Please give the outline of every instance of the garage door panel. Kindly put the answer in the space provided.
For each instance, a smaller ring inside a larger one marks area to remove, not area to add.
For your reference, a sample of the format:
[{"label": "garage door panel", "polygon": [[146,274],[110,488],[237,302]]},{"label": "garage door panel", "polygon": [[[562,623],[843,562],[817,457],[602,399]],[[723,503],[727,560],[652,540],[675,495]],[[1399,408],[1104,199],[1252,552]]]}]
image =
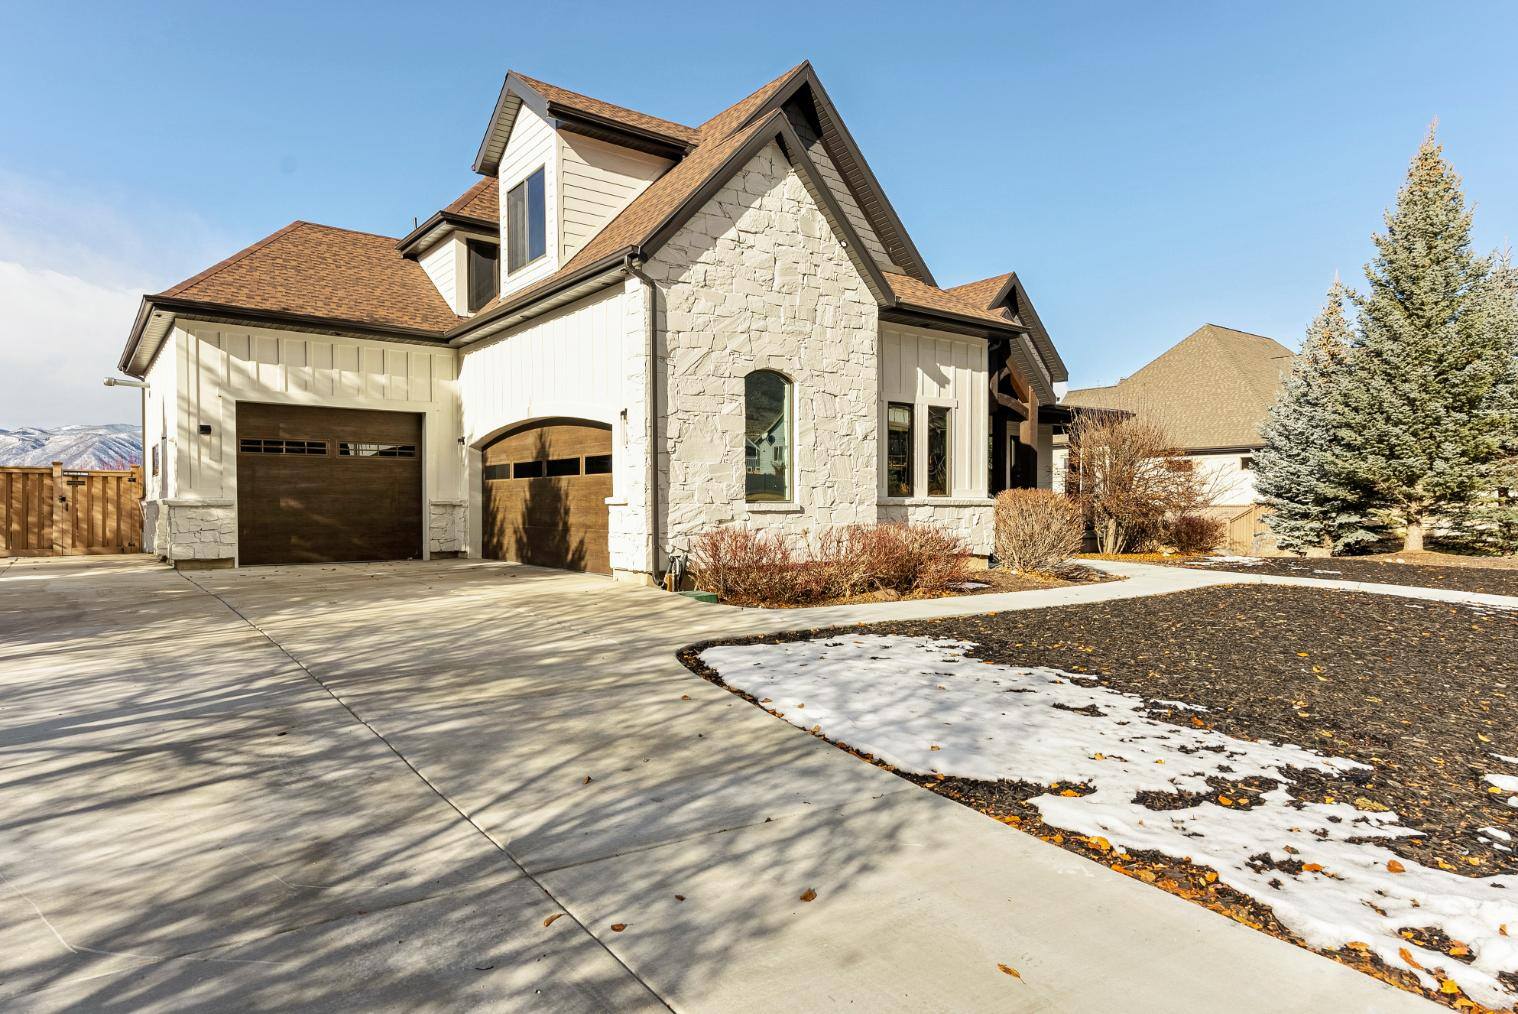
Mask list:
[{"label": "garage door panel", "polygon": [[[484,553],[488,557],[550,567],[610,574],[607,500],[612,494],[611,474],[585,474],[588,467],[594,473],[611,453],[611,430],[597,424],[563,421],[544,424],[508,435],[485,448],[482,457],[487,470],[485,482]],[[535,463],[540,470],[549,462],[572,468],[580,474],[536,477],[512,477],[514,465]],[[600,459],[587,467],[587,458]]]},{"label": "garage door panel", "polygon": [[238,403],[238,482],[239,556],[244,564],[419,558],[422,550],[422,469],[421,418],[417,414],[246,403]]}]

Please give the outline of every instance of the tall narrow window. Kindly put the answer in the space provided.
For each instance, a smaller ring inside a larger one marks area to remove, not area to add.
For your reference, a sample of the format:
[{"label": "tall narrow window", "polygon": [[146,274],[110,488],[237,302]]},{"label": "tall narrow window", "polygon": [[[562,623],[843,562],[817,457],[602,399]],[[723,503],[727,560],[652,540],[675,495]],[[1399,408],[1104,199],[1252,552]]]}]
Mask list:
[{"label": "tall narrow window", "polygon": [[790,448],[792,425],[792,385],[785,377],[772,371],[760,370],[749,374],[745,379],[745,473],[746,499],[751,502],[788,502],[791,498]]},{"label": "tall narrow window", "polygon": [[927,414],[927,496],[948,496],[950,488],[950,411],[947,407],[929,406]]},{"label": "tall narrow window", "polygon": [[495,298],[499,291],[499,245],[475,240],[466,241],[467,253],[468,313],[477,312]]},{"label": "tall narrow window", "polygon": [[887,409],[887,495],[895,497],[908,497],[913,495],[913,406],[905,403],[889,403]]},{"label": "tall narrow window", "polygon": [[546,252],[545,170],[541,167],[508,191],[507,204],[508,272],[513,272],[543,256]]}]

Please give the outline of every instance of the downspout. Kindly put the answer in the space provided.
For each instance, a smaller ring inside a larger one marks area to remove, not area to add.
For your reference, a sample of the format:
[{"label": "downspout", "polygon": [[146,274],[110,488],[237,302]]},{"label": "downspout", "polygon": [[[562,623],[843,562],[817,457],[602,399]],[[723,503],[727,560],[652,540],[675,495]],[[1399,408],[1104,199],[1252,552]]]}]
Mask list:
[{"label": "downspout", "polygon": [[648,550],[651,580],[657,585],[659,577],[658,556],[660,541],[659,453],[658,444],[659,397],[657,359],[657,288],[654,282],[642,269],[642,257],[629,252],[624,258],[623,265],[630,275],[638,279],[646,291],[646,367],[647,439],[648,451],[647,474]]}]

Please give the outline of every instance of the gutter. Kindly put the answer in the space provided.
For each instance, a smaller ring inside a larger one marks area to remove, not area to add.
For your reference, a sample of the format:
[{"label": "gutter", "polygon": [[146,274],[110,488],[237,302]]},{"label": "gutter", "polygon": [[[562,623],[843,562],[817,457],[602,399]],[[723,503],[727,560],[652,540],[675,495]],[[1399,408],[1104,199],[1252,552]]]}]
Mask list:
[{"label": "gutter", "polygon": [[642,258],[638,253],[629,252],[623,258],[622,265],[629,275],[638,279],[646,291],[646,387],[648,452],[647,471],[647,502],[649,535],[648,550],[651,580],[658,584],[658,550],[660,544],[658,446],[658,429],[659,409],[657,355],[657,310],[658,292],[656,284],[642,269]]},{"label": "gutter", "polygon": [[[508,301],[463,322],[448,330],[443,336],[451,347],[461,347],[483,339],[498,331],[536,315],[537,305],[557,294],[594,280],[599,276],[614,273],[621,274],[626,271],[626,260],[637,253],[636,248],[629,246],[597,260],[550,285],[528,286]],[[542,307],[538,312],[545,312],[553,307]]]}]

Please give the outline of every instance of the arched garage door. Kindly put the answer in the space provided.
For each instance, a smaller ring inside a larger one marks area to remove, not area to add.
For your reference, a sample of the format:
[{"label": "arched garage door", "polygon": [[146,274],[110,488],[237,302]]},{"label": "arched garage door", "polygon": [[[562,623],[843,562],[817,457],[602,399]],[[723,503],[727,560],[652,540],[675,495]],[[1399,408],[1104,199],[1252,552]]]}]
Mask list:
[{"label": "arched garage door", "polygon": [[483,546],[486,557],[555,568],[610,574],[607,500],[612,492],[612,443],[610,427],[580,420],[550,420],[509,432],[483,448],[484,493]]}]

